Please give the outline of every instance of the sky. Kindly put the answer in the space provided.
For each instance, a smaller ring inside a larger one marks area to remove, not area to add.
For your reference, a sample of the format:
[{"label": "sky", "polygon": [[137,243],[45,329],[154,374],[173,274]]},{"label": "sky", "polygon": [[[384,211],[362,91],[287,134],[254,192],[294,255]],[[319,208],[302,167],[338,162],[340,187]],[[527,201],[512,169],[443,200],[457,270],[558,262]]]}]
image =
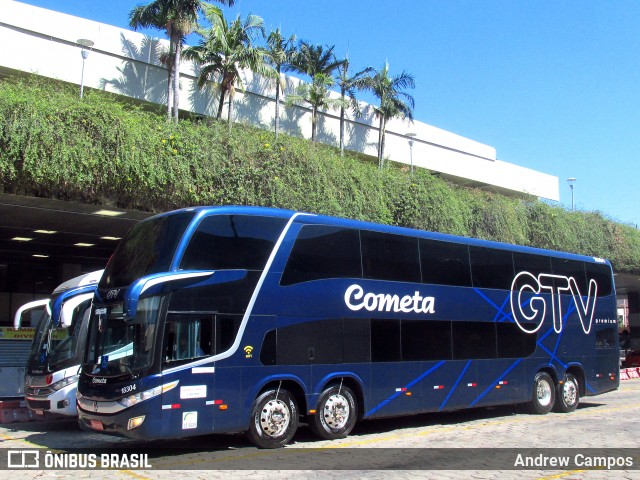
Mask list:
[{"label": "sky", "polygon": [[[376,0],[237,0],[233,8],[223,8],[228,19],[255,13],[263,18],[268,32],[279,27],[285,36],[293,34],[314,44],[334,45],[337,56],[349,56],[353,72],[369,66],[379,69],[388,61],[392,76],[405,71],[415,76],[416,89],[408,91],[415,99],[414,119],[494,147],[500,160],[559,177],[561,204],[571,209],[571,191],[566,178],[577,178],[573,193],[577,210],[598,211],[614,220],[640,227],[640,8],[638,0],[619,0],[612,2],[589,0],[407,0],[399,2]],[[109,0],[21,0],[26,3],[125,28],[131,8],[150,1]],[[144,32],[164,38],[163,31],[153,30]],[[198,38],[190,37],[187,42],[194,45]]]}]

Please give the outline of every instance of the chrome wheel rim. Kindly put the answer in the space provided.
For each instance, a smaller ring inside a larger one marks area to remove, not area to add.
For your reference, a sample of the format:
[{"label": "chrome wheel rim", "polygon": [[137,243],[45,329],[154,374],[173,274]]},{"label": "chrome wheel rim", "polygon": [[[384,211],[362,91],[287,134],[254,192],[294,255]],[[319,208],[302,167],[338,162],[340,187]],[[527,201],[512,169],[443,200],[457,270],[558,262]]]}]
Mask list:
[{"label": "chrome wheel rim", "polygon": [[283,401],[276,399],[268,401],[261,410],[259,420],[260,426],[263,432],[272,437],[277,437],[283,434],[287,429],[290,423],[291,418],[289,410],[287,406]]},{"label": "chrome wheel rim", "polygon": [[563,400],[566,405],[571,406],[575,404],[577,397],[577,390],[576,386],[574,382],[569,381],[564,383],[563,390]]},{"label": "chrome wheel rim", "polygon": [[347,398],[339,394],[334,394],[329,397],[326,402],[323,409],[323,417],[328,427],[334,430],[338,430],[344,428],[348,421],[350,413],[350,407]]},{"label": "chrome wheel rim", "polygon": [[547,406],[551,403],[552,393],[551,385],[546,381],[540,381],[537,385],[537,397],[539,404],[543,406]]}]

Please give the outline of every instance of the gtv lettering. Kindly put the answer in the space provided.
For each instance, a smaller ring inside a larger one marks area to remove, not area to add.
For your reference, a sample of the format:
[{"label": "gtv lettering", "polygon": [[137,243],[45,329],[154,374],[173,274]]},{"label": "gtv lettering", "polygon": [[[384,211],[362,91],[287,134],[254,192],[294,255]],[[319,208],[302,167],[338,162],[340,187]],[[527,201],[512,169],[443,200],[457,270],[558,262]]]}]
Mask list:
[{"label": "gtv lettering", "polygon": [[[543,274],[536,276],[528,272],[520,272],[514,279],[512,283],[510,298],[511,307],[516,324],[525,332],[533,334],[540,329],[547,315],[547,306],[551,310],[554,330],[559,334],[562,330],[562,294],[571,293],[584,333],[589,334],[593,321],[597,295],[597,282],[591,278],[588,285],[588,293],[585,301],[574,278],[559,275]],[[543,297],[543,293],[551,294]]]},{"label": "gtv lettering", "polygon": [[434,297],[425,297],[421,296],[419,291],[415,291],[414,295],[408,295],[401,297],[395,295],[367,292],[366,294],[361,286],[355,284],[348,287],[344,295],[344,300],[347,307],[353,311],[358,311],[364,308],[368,311],[416,313],[435,313],[435,301]]}]

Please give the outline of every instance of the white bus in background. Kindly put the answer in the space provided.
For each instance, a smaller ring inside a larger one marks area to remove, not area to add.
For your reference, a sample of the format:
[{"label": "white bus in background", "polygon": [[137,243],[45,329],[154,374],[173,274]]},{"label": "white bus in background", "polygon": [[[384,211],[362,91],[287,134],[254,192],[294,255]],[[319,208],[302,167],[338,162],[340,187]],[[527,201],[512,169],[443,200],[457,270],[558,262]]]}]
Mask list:
[{"label": "white bus in background", "polygon": [[24,319],[30,315],[32,310],[45,308],[45,312],[36,328],[26,369],[24,392],[28,407],[38,415],[52,415],[75,416],[77,412],[75,399],[76,395],[79,368],[86,340],[87,322],[93,295],[103,271],[101,270],[76,277],[61,284],[53,292],[51,298],[45,301],[41,300],[24,305],[15,313],[14,328],[19,329]]}]

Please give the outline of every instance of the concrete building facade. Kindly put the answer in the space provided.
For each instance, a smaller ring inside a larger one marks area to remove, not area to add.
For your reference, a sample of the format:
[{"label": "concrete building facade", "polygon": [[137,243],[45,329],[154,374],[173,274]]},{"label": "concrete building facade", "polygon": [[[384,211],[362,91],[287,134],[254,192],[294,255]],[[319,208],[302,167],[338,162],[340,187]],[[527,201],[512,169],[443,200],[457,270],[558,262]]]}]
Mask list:
[{"label": "concrete building facade", "polygon": [[[168,49],[168,41],[132,31],[28,5],[12,0],[0,0],[0,42],[11,47],[0,50],[0,73],[32,73],[77,84],[83,80],[84,87],[98,89],[134,98],[141,101],[166,104],[167,72],[159,60],[159,52]],[[384,155],[394,162],[431,170],[456,183],[497,191],[508,195],[559,200],[558,177],[498,160],[495,148],[418,121],[411,123],[397,119],[389,122]],[[272,128],[275,112],[275,84],[246,71],[243,75],[243,86],[236,95],[233,117],[235,121],[253,124],[268,129]],[[181,67],[180,109],[204,115],[215,115],[219,92],[215,86],[200,91],[195,84],[199,67],[187,61]],[[378,124],[371,105],[363,104],[363,116],[357,119],[350,116],[347,120],[345,145],[347,149],[371,157],[377,156]],[[288,134],[307,138],[311,136],[311,110],[298,106],[282,108],[281,129]],[[317,141],[338,146],[339,140],[339,119],[337,111],[322,111],[319,118]],[[86,60],[81,57],[79,39],[90,39],[93,45]],[[294,91],[300,80],[287,75],[284,79],[285,95]]]}]

